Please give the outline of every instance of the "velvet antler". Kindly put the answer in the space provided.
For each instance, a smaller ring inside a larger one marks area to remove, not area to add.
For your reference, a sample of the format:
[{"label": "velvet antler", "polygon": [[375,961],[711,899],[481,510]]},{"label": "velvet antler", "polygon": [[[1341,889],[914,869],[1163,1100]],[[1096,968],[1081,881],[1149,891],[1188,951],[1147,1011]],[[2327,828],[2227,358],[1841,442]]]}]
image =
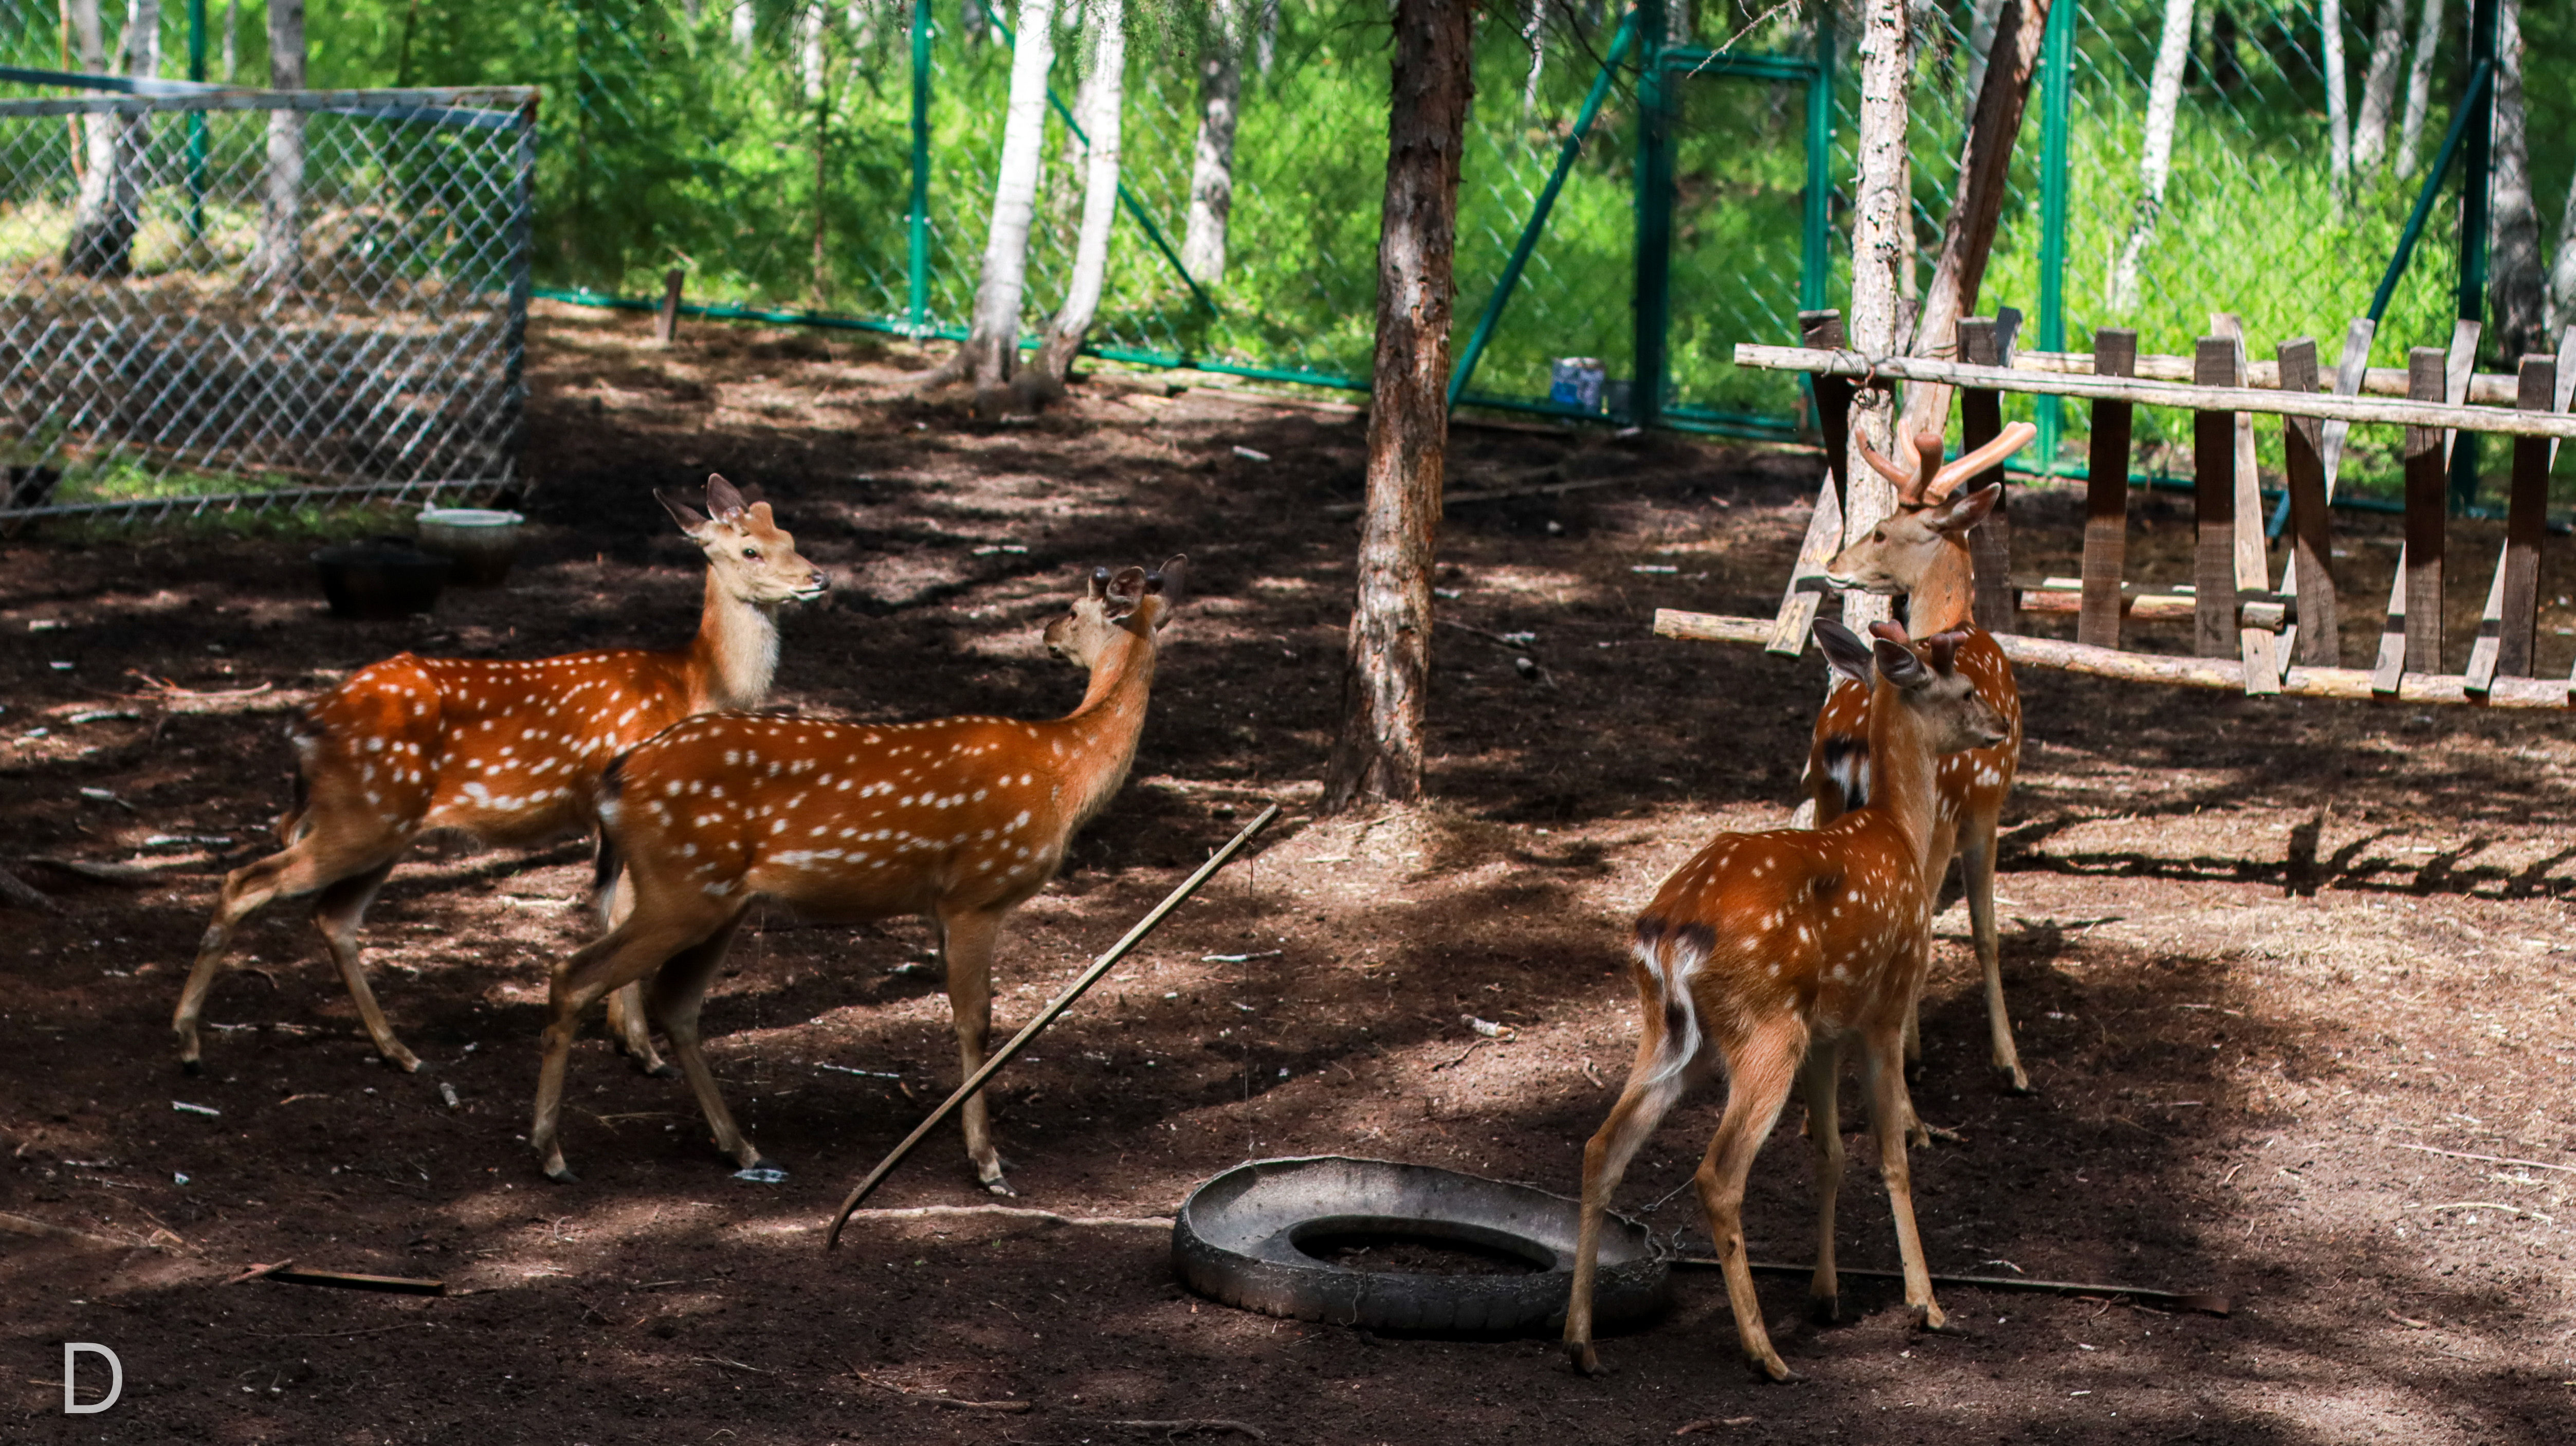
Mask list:
[{"label": "velvet antler", "polygon": [[2037,435],[2037,427],[2025,422],[2012,423],[1988,444],[1947,464],[1942,464],[1943,442],[1940,433],[1926,429],[1915,437],[1919,460],[1915,469],[1904,469],[1878,454],[1864,442],[1858,444],[1866,462],[1897,487],[1900,504],[1907,507],[1927,506],[1944,500],[1959,484],[2017,452]]}]

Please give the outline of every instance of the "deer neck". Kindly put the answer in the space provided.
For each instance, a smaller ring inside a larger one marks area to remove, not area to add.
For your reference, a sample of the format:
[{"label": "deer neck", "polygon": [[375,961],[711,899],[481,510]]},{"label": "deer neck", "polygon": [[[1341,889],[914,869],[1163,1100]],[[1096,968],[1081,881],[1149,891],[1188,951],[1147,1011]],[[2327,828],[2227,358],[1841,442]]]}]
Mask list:
[{"label": "deer neck", "polygon": [[1974,584],[1972,558],[1964,542],[1950,542],[1941,549],[1937,559],[1910,589],[1906,616],[1908,631],[1917,637],[1966,626],[1972,621]]},{"label": "deer neck", "polygon": [[1922,723],[1905,704],[1895,686],[1882,680],[1874,686],[1869,723],[1869,758],[1873,777],[1869,807],[1882,810],[1902,831],[1927,878],[1934,820],[1936,761]]},{"label": "deer neck", "polygon": [[1157,649],[1151,637],[1139,637],[1122,629],[1093,667],[1084,699],[1074,712],[1058,722],[1066,755],[1061,768],[1073,828],[1095,815],[1121,787],[1131,767],[1145,718],[1157,660]]},{"label": "deer neck", "polygon": [[765,702],[773,680],[778,656],[778,635],[775,611],[740,598],[723,587],[715,570],[709,569],[700,628],[688,652],[692,694],[691,711],[757,708]]}]

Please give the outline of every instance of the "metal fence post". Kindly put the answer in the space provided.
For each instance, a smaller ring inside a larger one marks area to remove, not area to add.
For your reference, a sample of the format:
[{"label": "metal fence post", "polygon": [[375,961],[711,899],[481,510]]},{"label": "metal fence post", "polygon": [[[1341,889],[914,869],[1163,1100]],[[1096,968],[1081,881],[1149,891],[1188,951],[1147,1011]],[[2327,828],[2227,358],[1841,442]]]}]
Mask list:
[{"label": "metal fence post", "polygon": [[1638,92],[1639,130],[1635,209],[1636,220],[1633,355],[1630,401],[1631,425],[1652,426],[1660,413],[1667,366],[1674,172],[1669,90],[1663,66],[1667,37],[1665,0],[1641,0],[1633,12],[1642,63]]},{"label": "metal fence post", "polygon": [[[2041,172],[2041,242],[2039,263],[2038,348],[2049,351],[2065,351],[2064,285],[2067,251],[2070,96],[2074,30],[2079,6],[2075,0],[2060,0],[2049,9],[2041,61],[2043,92]],[[2036,459],[2043,474],[2055,474],[2062,421],[2059,398],[2042,396],[2037,403],[2038,446]]]},{"label": "metal fence post", "polygon": [[1802,312],[1825,309],[1830,278],[1830,207],[1832,180],[1831,156],[1835,37],[1829,8],[1816,9],[1814,54],[1815,72],[1807,91],[1805,190],[1803,195],[1799,305]]},{"label": "metal fence post", "polygon": [[[189,205],[186,235],[191,247],[201,241],[204,228],[203,202],[207,148],[206,118],[202,112],[192,112],[188,115],[186,149]],[[206,0],[188,0],[188,79],[201,84],[205,79],[206,39]]]},{"label": "metal fence post", "polygon": [[908,219],[908,287],[907,324],[914,337],[929,335],[929,167],[932,40],[931,0],[913,0],[911,43],[912,90],[910,200]]},{"label": "metal fence post", "polygon": [[[2466,90],[2462,103],[2469,113],[2464,162],[2458,254],[2457,317],[2470,322],[2483,322],[2487,276],[2495,85]],[[2479,487],[2479,434],[2472,432],[2456,433],[2450,457],[2449,503],[2452,513],[2463,513],[2475,504]],[[2483,69],[2491,75],[2496,61],[2498,17],[2496,0],[2472,0],[2467,66],[2473,78]]]}]

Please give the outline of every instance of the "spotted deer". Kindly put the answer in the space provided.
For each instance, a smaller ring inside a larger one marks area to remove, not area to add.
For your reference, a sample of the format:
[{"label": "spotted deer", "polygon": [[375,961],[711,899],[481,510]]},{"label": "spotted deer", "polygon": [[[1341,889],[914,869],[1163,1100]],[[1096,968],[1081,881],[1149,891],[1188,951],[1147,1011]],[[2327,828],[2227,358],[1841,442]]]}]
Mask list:
[{"label": "spotted deer", "polygon": [[[1838,588],[1909,597],[1905,621],[1916,632],[1962,631],[1957,665],[2006,724],[2005,736],[1996,745],[1941,758],[1936,771],[1937,804],[1929,875],[1937,889],[1954,856],[1960,858],[1975,947],[1983,972],[1989,1017],[1991,1062],[2015,1093],[2029,1093],[2029,1079],[2018,1057],[2002,987],[1993,889],[1999,816],[2015,778],[2023,734],[2022,709],[2011,665],[1992,636],[1970,622],[1973,576],[1967,534],[1991,513],[2002,492],[1996,485],[1954,497],[1955,487],[2021,449],[2037,430],[2018,422],[1985,446],[1943,466],[1941,436],[1928,430],[1917,437],[1918,464],[1909,472],[1863,446],[1865,458],[1898,487],[1898,509],[1827,563],[1827,581]],[[1819,826],[1866,802],[1873,784],[1867,733],[1868,690],[1837,677],[1815,724],[1804,781]],[[1919,1028],[1909,1008],[1906,1039],[1908,1058],[1919,1056]]]},{"label": "spotted deer", "polygon": [[[776,1171],[731,1118],[700,1046],[701,996],[749,908],[769,900],[809,919],[850,922],[925,915],[939,934],[962,1073],[981,1068],[991,1021],[991,966],[1002,923],[1056,873],[1072,835],[1103,808],[1127,777],[1146,715],[1159,639],[1180,594],[1185,559],[1175,556],[1158,571],[1095,569],[1085,594],[1043,631],[1049,651],[1088,670],[1087,692],[1071,714],[1041,723],[975,715],[891,726],[721,713],[690,719],[639,745],[603,778],[599,811],[606,845],[626,867],[633,910],[605,936],[554,967],[531,1141],[551,1179],[570,1180],[557,1128],[571,1045],[583,1012],[603,995],[651,975],[644,1003],[692,1088],[720,1150],[746,1171]],[[967,1153],[981,1181],[997,1194],[1011,1194],[991,1134],[987,1097],[978,1093],[962,1109]]]},{"label": "spotted deer", "polygon": [[1877,785],[1869,801],[1821,828],[1720,834],[1666,879],[1635,924],[1631,972],[1640,1003],[1641,1040],[1623,1092],[1585,1150],[1577,1257],[1563,1338],[1578,1370],[1600,1369],[1591,1334],[1593,1289],[1602,1221],[1629,1162],[1713,1051],[1729,1082],[1724,1115],[1694,1180],[1723,1270],[1743,1350],[1751,1364],[1777,1381],[1791,1376],[1769,1341],[1748,1266],[1740,1211],[1749,1168],[1796,1084],[1807,1104],[1820,1210],[1812,1301],[1827,1320],[1836,1312],[1834,1209],[1844,1164],[1836,1092],[1844,1047],[1857,1041],[1911,1306],[1927,1328],[1942,1326],[1913,1214],[1905,1141],[1912,1114],[1902,1074],[1903,1021],[1928,967],[1935,757],[1993,744],[2005,725],[1955,665],[1961,634],[1947,631],[1911,645],[1895,624],[1876,624],[1869,644],[1831,620],[1818,620],[1813,631],[1835,671],[1865,689]]},{"label": "spotted deer", "polygon": [[[686,649],[597,651],[532,661],[424,658],[405,652],[360,670],[303,713],[289,728],[299,767],[295,799],[279,826],[286,848],[229,873],[172,1020],[187,1071],[201,1069],[198,1023],[205,999],[241,923],[273,898],[315,895],[313,918],[379,1053],[408,1072],[421,1063],[388,1026],[362,968],[357,935],[366,909],[404,851],[422,834],[449,829],[488,845],[529,848],[590,827],[593,788],[612,757],[683,717],[715,708],[756,708],[769,692],[778,656],[777,612],[783,604],[822,597],[828,580],[801,556],[764,501],[750,504],[719,475],[708,480],[705,515],[665,497],[660,500],[709,560],[699,634]],[[641,1067],[664,1074],[631,991],[611,1004],[612,1028]],[[604,885],[597,900],[606,924],[615,890]]]}]

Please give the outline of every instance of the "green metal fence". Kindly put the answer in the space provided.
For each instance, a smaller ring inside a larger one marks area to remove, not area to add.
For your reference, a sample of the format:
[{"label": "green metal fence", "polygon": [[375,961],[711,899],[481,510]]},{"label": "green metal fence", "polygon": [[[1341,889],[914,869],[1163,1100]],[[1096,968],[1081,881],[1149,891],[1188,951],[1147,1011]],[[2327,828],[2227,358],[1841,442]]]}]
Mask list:
[{"label": "green metal fence", "polygon": [[[651,305],[670,266],[707,312],[935,337],[959,335],[971,303],[1004,110],[1017,5],[982,0],[313,0],[312,85],[537,83],[545,88],[534,260],[539,296],[616,305]],[[1731,367],[1735,342],[1795,340],[1794,312],[1845,296],[1856,77],[1847,6],[1814,0],[1780,9],[1736,0],[1493,0],[1479,12],[1457,261],[1462,403],[1545,411],[1558,358],[1597,358],[1624,419],[1747,435],[1788,435],[1804,422],[1796,383]],[[2186,352],[2217,310],[2242,314],[2256,356],[2293,334],[2332,340],[2371,303],[2427,168],[2361,167],[2339,188],[2328,167],[2316,0],[2199,0],[2173,129],[2171,177],[2151,228],[2139,228],[2151,82],[2167,0],[2058,0],[1981,306],[2026,312],[2025,346],[2082,348],[2096,326],[2132,326],[2149,351]],[[1094,349],[1111,358],[1358,389],[1368,370],[1389,54],[1384,0],[1130,1],[1124,149],[1127,192]],[[1946,217],[1988,0],[1919,4],[1911,190],[1922,280]],[[1225,265],[1193,278],[1180,267],[1213,13],[1239,12],[1240,94]],[[1079,6],[1058,0],[1050,129],[1025,320],[1032,332],[1063,295],[1079,207],[1078,147],[1066,110],[1083,81]],[[2575,74],[2576,22],[2526,3],[2532,168],[2547,234],[2576,161],[2564,74]],[[2381,356],[2449,338],[2458,199],[2434,194],[2429,237],[2388,297]],[[0,0],[0,64],[58,66],[69,50],[57,0]],[[2418,157],[2429,157],[2463,90],[2465,34],[2449,22],[2439,30]],[[261,6],[254,0],[213,10],[234,16],[235,44],[205,43],[215,81],[264,76]],[[2378,4],[2342,0],[2347,89],[2359,104]],[[2172,419],[2140,418],[2146,468],[2183,442]],[[2081,440],[2045,414],[2044,466],[2080,460]],[[192,6],[163,7],[164,55],[188,55]],[[2363,440],[2346,474],[2364,489],[2394,469]],[[2404,68],[2422,0],[2407,0]],[[100,0],[113,28],[131,0]]]}]

